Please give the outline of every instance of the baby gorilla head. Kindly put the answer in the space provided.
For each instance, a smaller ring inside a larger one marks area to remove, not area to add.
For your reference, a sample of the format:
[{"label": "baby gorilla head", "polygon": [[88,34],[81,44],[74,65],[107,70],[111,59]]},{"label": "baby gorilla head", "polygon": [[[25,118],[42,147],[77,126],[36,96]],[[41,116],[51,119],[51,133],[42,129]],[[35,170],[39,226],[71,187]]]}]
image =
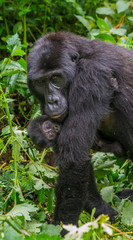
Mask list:
[{"label": "baby gorilla head", "polygon": [[56,123],[55,121],[50,119],[45,115],[37,117],[35,119],[31,120],[28,126],[28,133],[30,137],[34,143],[34,144],[40,148],[42,148],[54,146],[57,142],[57,136],[59,135],[61,128],[61,124]]},{"label": "baby gorilla head", "polygon": [[54,123],[49,120],[48,120],[44,122],[43,121],[42,127],[42,131],[47,139],[50,140],[52,140],[56,137],[57,133],[61,132],[60,131],[60,125],[56,123]]}]

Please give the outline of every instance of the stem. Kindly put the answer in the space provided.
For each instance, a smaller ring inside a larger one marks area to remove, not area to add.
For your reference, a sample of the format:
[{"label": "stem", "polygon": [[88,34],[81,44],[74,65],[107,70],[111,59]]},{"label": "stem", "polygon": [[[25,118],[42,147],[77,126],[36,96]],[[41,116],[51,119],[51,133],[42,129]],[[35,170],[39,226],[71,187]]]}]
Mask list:
[{"label": "stem", "polygon": [[[24,45],[28,44],[27,43],[27,32],[26,19],[26,13],[23,17],[24,31],[24,37],[23,41]],[[25,47],[26,57],[27,55],[27,46],[26,46]]]},{"label": "stem", "polygon": [[7,35],[9,35],[9,30],[7,20],[5,14],[5,3],[3,3],[3,14],[5,22],[5,27]]},{"label": "stem", "polygon": [[44,149],[42,153],[40,162],[42,162],[44,158],[45,157],[47,152],[46,153],[46,149]]},{"label": "stem", "polygon": [[131,240],[131,238],[130,238],[123,232],[119,230],[119,229],[112,225],[106,223],[104,224],[111,228],[115,230],[121,234],[122,235],[129,240]]},{"label": "stem", "polygon": [[28,32],[29,31],[31,35],[35,42],[36,40],[36,39],[30,28],[28,28]]},{"label": "stem", "polygon": [[22,234],[21,230],[15,225],[12,223],[10,219],[6,219],[6,222],[19,233]]},{"label": "stem", "polygon": [[48,3],[45,7],[44,19],[43,28],[43,34],[46,33],[46,25],[47,13]]}]

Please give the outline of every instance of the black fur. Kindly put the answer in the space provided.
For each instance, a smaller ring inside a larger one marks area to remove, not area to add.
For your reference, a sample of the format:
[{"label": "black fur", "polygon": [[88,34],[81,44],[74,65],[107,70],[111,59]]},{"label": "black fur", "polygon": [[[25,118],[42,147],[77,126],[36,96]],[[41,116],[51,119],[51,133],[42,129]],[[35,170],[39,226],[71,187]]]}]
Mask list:
[{"label": "black fur", "polygon": [[[93,144],[97,133],[102,137],[116,143],[121,152],[129,152],[131,159],[133,156],[133,51],[114,45],[96,40],[90,40],[68,33],[51,33],[38,40],[28,58],[28,84],[31,92],[37,96],[40,100],[43,114],[45,114],[44,109],[44,100],[34,87],[34,78],[40,74],[57,69],[61,69],[66,77],[66,86],[63,93],[66,96],[68,104],[68,113],[62,120],[62,127],[60,133],[55,139],[51,140],[50,145],[54,145],[57,161],[59,168],[59,176],[56,191],[56,203],[54,219],[56,223],[61,221],[66,224],[70,223],[77,224],[79,215],[83,209],[90,211],[96,206],[96,216],[102,213],[108,214],[113,222],[116,211],[111,208],[108,204],[103,201],[96,187],[89,151]],[[34,132],[35,122],[28,133],[33,138],[39,138],[35,130]],[[48,139],[43,137],[43,147],[49,146]],[[129,196],[133,195],[133,191],[131,191]]]}]

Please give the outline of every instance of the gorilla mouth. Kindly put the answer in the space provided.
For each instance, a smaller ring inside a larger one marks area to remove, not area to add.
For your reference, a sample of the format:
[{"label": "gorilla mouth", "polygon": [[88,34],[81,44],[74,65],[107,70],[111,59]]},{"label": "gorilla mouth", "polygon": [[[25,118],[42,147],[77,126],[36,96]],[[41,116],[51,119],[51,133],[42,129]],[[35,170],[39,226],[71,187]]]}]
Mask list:
[{"label": "gorilla mouth", "polygon": [[52,119],[57,119],[61,117],[63,113],[62,113],[58,115],[51,116]]},{"label": "gorilla mouth", "polygon": [[65,118],[67,114],[67,111],[66,110],[62,112],[61,113],[56,115],[50,116],[52,119],[57,119],[61,120]]}]

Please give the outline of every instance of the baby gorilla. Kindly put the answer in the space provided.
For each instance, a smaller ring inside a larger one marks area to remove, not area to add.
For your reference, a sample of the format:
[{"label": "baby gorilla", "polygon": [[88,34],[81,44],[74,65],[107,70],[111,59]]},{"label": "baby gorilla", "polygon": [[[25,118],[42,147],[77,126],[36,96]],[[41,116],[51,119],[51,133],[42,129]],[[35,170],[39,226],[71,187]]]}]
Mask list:
[{"label": "baby gorilla", "polygon": [[50,119],[49,120],[47,116],[40,116],[36,118],[32,120],[31,120],[28,126],[28,133],[30,136],[30,137],[35,144],[37,146],[41,148],[50,147],[55,145],[57,137],[61,129],[61,125],[56,123]]}]

